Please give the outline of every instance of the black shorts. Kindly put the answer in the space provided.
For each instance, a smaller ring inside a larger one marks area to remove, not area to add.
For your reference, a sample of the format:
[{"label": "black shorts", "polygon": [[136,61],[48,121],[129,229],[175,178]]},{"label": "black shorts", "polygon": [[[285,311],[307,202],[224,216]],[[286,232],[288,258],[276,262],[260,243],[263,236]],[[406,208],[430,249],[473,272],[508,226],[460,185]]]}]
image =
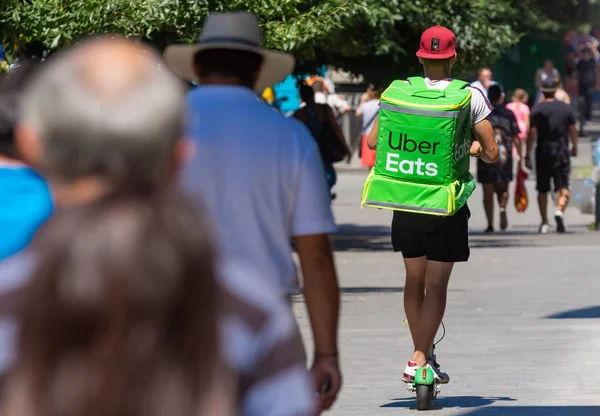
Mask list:
[{"label": "black shorts", "polygon": [[537,191],[540,193],[546,193],[551,191],[551,178],[554,185],[554,191],[557,192],[562,189],[570,189],[570,174],[571,168],[570,159],[567,157],[559,157],[536,155],[536,163]]},{"label": "black shorts", "polygon": [[487,164],[478,159],[477,166],[477,174],[478,182],[485,184],[507,183],[513,181],[513,162],[512,157],[509,157],[504,167],[501,167],[496,164]]},{"label": "black shorts", "polygon": [[422,214],[394,211],[392,226],[392,243],[394,251],[401,252],[405,258],[416,258],[425,256],[428,260],[442,262],[464,262],[468,260],[470,255],[468,236],[468,220],[470,216],[469,209],[466,205],[452,216],[445,217]]}]

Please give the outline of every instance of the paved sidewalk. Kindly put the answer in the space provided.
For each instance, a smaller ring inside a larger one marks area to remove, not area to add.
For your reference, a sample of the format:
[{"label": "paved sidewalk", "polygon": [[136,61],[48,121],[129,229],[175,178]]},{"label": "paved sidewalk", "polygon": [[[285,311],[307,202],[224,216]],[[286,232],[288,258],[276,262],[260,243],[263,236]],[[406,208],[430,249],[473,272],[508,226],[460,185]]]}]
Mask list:
[{"label": "paved sidewalk", "polygon": [[[600,234],[589,232],[585,229],[593,217],[583,215],[574,207],[566,213],[567,235],[538,235],[536,231],[539,223],[533,183],[528,182],[532,204],[525,214],[517,214],[511,204],[509,214],[510,228],[506,233],[491,235],[481,233],[485,226],[480,190],[471,199],[472,256],[469,263],[456,265],[451,282],[445,323],[448,334],[437,349],[439,361],[452,378],[451,383],[443,388],[438,404],[444,407],[433,415],[600,415],[600,392],[593,378],[600,370]],[[406,391],[400,379],[412,347],[402,305],[404,274],[401,256],[391,252],[389,229],[390,211],[359,208],[361,187],[366,171],[341,172],[334,206],[340,232],[335,239],[337,260],[343,292],[342,320],[340,337],[345,387],[332,415],[396,415],[414,413],[414,395]],[[294,306],[306,340],[310,336],[308,321],[303,303],[298,299]]]}]

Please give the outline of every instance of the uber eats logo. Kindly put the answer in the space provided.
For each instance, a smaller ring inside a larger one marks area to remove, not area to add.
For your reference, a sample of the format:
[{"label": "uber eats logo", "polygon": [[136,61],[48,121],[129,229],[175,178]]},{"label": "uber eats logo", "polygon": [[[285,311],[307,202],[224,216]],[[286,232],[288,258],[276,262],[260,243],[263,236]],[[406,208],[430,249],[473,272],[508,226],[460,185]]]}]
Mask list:
[{"label": "uber eats logo", "polygon": [[433,177],[437,176],[440,168],[434,160],[443,161],[445,154],[440,154],[449,151],[453,152],[453,157],[455,164],[469,155],[470,145],[468,138],[461,143],[456,143],[451,150],[447,150],[441,141],[432,141],[425,139],[418,141],[412,138],[406,133],[389,132],[388,139],[388,146],[391,151],[387,152],[385,169],[390,172],[398,173],[399,172],[406,175],[413,175]]},{"label": "uber eats logo", "polygon": [[463,141],[463,142],[459,144],[455,144],[454,149],[454,162],[456,163],[466,157],[470,155],[470,150],[471,144],[469,139],[468,138]]},{"label": "uber eats logo", "polygon": [[412,156],[416,152],[421,155],[426,156],[435,156],[439,149],[441,142],[433,142],[425,140],[418,142],[410,138],[407,133],[398,133],[394,138],[394,133],[389,131],[388,142],[390,150],[395,150],[402,153],[387,152],[386,170],[392,172],[400,172],[404,174],[434,177],[438,174],[438,164],[433,162],[425,162],[420,156],[416,160],[401,159],[401,154],[407,153]]}]

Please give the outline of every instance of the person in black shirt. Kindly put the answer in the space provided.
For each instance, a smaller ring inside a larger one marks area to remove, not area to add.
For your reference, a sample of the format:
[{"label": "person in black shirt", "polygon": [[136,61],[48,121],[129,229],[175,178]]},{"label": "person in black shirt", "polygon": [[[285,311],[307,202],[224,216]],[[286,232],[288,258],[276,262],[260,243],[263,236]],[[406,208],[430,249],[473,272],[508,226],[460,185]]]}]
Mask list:
[{"label": "person in black shirt", "polygon": [[494,84],[488,88],[488,99],[494,107],[488,118],[494,129],[495,137],[500,149],[500,155],[498,161],[492,164],[485,163],[479,159],[477,163],[478,181],[483,184],[484,201],[483,201],[488,223],[487,233],[494,232],[493,222],[494,218],[494,194],[497,195],[500,213],[500,230],[506,230],[508,226],[506,211],[506,206],[509,198],[508,191],[509,182],[513,180],[513,162],[512,151],[514,145],[520,158],[521,158],[522,147],[519,135],[520,130],[514,113],[504,105],[505,95],[501,84]]},{"label": "person in black shirt", "polygon": [[[531,114],[531,128],[527,143],[526,162],[527,168],[532,169],[531,154],[537,137],[536,160],[536,168],[538,200],[542,221],[540,228],[540,233],[548,233],[550,229],[547,216],[548,194],[550,190],[550,179],[554,181],[554,189],[558,197],[557,210],[554,214],[558,233],[565,233],[564,212],[570,196],[569,188],[570,188],[569,178],[571,167],[570,156],[576,156],[578,139],[574,116],[572,110],[567,104],[555,100],[554,95],[560,81],[555,78],[547,78],[542,85],[542,91],[545,97],[544,102],[535,106]],[[569,152],[569,136],[572,144]]]},{"label": "person in black shirt", "polygon": [[589,122],[591,120],[592,106],[598,83],[600,80],[600,70],[592,51],[588,48],[583,49],[583,58],[576,63],[576,67],[578,75],[580,104],[582,103],[580,110],[583,116],[581,119],[579,136],[584,136],[583,128],[585,121]]}]

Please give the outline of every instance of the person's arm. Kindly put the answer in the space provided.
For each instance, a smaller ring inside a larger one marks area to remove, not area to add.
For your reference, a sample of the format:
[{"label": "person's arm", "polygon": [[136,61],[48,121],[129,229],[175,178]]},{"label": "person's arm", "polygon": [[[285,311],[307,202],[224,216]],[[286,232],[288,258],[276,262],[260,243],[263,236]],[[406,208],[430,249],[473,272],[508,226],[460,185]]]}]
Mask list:
[{"label": "person's arm", "polygon": [[344,115],[350,111],[351,107],[349,103],[339,95],[334,95],[332,94],[327,97],[327,104],[332,107],[334,107],[340,116]]},{"label": "person's arm", "polygon": [[600,90],[600,66],[597,62],[595,65],[596,83],[596,90]]},{"label": "person's arm", "polygon": [[374,125],[368,135],[367,140],[367,144],[370,150],[376,150],[377,146],[378,126],[378,115],[375,119]]},{"label": "person's arm", "polygon": [[471,156],[480,158],[487,163],[492,163],[496,162],[499,156],[499,148],[494,136],[493,128],[489,120],[487,118],[474,125],[474,131],[477,142],[474,142],[471,148]]},{"label": "person's arm", "polygon": [[539,89],[541,89],[541,69],[539,69],[536,71],[534,83],[536,88]]},{"label": "person's arm", "polygon": [[532,152],[535,142],[537,138],[537,128],[534,126],[532,126],[529,131],[529,134],[527,140],[526,152],[525,157],[526,166],[529,170],[530,169],[532,168],[531,157]]},{"label": "person's arm", "polygon": [[521,138],[517,135],[513,137],[513,146],[516,150],[519,160],[519,164],[521,164],[523,160],[523,144]]},{"label": "person's arm", "polygon": [[346,141],[340,126],[337,122],[335,116],[330,106],[324,105],[325,110],[326,114],[327,123],[329,123],[330,127],[333,131],[337,138],[343,145],[348,154],[352,153]]},{"label": "person's arm", "polygon": [[568,120],[569,128],[569,134],[571,141],[571,156],[575,156],[574,157],[578,155],[578,133],[576,127],[576,118],[573,112],[571,112]]},{"label": "person's arm", "polygon": [[327,410],[333,405],[341,388],[342,380],[339,365],[337,338],[340,302],[339,289],[333,258],[331,241],[327,234],[301,236],[295,237],[296,247],[300,260],[304,285],[304,294],[311,324],[315,346],[314,359],[311,371],[318,387],[327,386],[320,396],[322,410]]},{"label": "person's arm", "polygon": [[569,128],[569,133],[571,141],[571,156],[577,157],[578,153],[578,134],[577,129],[575,125],[570,125]]},{"label": "person's arm", "polygon": [[320,394],[321,406],[324,410],[329,408],[334,402],[341,387],[341,373],[339,369],[337,335],[340,301],[338,282],[329,235],[337,230],[331,209],[330,197],[324,169],[317,145],[312,139],[307,138],[302,163],[297,167],[298,177],[295,192],[295,203],[291,226],[292,234],[299,257],[304,286],[304,293],[311,324],[315,346],[314,350],[315,354],[311,371],[317,386],[321,387],[328,382],[328,391]]},{"label": "person's arm", "polygon": [[[513,147],[515,147],[519,159],[519,163],[522,163],[523,158],[522,157],[522,142],[519,136],[520,132],[520,129],[515,115],[511,112],[509,113],[511,121],[511,134],[513,137]],[[506,149],[510,151],[512,149]]]},{"label": "person's arm", "polygon": [[315,354],[323,356],[333,356],[338,354],[337,341],[337,330],[339,310],[339,290],[333,258],[333,251],[330,237],[326,234],[316,234],[295,237],[297,251],[300,261],[304,283],[304,294],[308,307],[314,335],[315,347]]}]

